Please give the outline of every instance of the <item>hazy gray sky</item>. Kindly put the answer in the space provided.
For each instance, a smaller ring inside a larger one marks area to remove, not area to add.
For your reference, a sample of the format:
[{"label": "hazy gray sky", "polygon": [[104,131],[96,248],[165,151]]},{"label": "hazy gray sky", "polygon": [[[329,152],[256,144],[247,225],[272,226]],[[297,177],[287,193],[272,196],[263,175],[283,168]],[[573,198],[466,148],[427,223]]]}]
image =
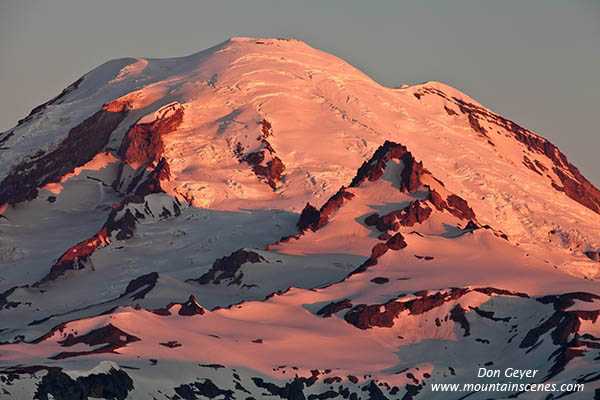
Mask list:
[{"label": "hazy gray sky", "polygon": [[467,0],[357,1],[349,0],[289,1],[109,0],[0,0],[0,131],[10,128],[35,106],[58,94],[62,89],[89,70],[110,59],[122,57],[166,57],[187,55],[221,42],[232,36],[292,37],[343,58],[385,86],[395,86],[435,80],[454,86],[492,109],[553,141],[596,186],[600,186],[600,129],[598,125],[600,110],[600,0],[581,1],[575,0]]}]

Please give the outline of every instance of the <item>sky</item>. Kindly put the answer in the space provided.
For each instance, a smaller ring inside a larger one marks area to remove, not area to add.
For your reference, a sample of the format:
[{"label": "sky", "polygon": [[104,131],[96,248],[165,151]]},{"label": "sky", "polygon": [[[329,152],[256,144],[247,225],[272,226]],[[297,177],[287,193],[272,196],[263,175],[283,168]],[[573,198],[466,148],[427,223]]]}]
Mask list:
[{"label": "sky", "polygon": [[408,1],[300,0],[293,1],[261,0],[252,1],[154,0],[0,0],[0,131],[10,129],[34,107],[57,95],[64,88],[88,71],[108,60],[123,57],[174,57],[195,53],[235,36],[295,38],[344,59],[383,85],[392,87],[434,80],[451,85],[498,113],[549,139],[561,149],[592,183],[600,188],[600,130],[598,122],[600,111],[600,0],[412,0]]}]

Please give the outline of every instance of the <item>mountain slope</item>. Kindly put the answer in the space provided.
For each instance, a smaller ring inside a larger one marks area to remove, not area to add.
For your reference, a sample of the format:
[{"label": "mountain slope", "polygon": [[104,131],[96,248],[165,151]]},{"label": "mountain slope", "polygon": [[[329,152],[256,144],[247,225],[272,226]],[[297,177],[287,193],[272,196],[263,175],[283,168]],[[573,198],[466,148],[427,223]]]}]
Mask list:
[{"label": "mountain slope", "polygon": [[[109,62],[83,76],[54,99],[38,107],[14,128],[0,135],[0,316],[1,398],[59,396],[70,387],[79,398],[218,398],[260,398],[267,394],[284,398],[448,398],[448,393],[432,392],[433,383],[474,382],[477,368],[484,365],[500,369],[516,366],[541,371],[530,383],[585,383],[585,393],[572,393],[571,398],[588,398],[598,387],[597,367],[600,252],[600,192],[547,140],[498,115],[453,88],[436,82],[396,89],[382,87],[344,61],[294,40],[235,38],[200,53],[173,59],[123,59]],[[469,398],[490,398],[483,391]]]}]

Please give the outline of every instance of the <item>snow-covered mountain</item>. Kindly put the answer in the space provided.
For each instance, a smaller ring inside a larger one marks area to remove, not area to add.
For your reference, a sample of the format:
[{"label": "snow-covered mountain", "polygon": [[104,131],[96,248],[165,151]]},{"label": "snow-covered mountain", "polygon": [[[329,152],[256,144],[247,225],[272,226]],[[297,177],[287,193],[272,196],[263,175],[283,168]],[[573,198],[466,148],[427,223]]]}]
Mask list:
[{"label": "snow-covered mountain", "polygon": [[[437,82],[401,88],[384,88],[344,61],[295,40],[236,38],[182,59],[115,59],[84,75],[55,98],[36,108],[0,139],[0,399],[370,399],[479,399],[515,397],[526,399],[600,398],[600,194],[550,141],[489,110],[458,90]],[[433,386],[442,383],[585,384],[585,391],[523,392],[521,388],[502,392],[436,392]],[[539,370],[535,377],[477,379],[478,368],[504,370],[508,368]]]}]

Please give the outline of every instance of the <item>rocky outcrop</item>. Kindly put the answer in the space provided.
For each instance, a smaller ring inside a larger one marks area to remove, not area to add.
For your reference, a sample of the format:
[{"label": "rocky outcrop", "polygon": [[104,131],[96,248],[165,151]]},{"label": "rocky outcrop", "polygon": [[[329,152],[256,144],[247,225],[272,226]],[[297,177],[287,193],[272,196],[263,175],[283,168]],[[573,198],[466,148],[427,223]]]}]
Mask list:
[{"label": "rocky outcrop", "polygon": [[320,219],[320,211],[313,206],[308,202],[301,213],[299,220],[296,225],[302,233],[309,228],[316,230]]},{"label": "rocky outcrop", "polygon": [[525,154],[523,157],[523,165],[537,174],[541,176],[543,176],[543,173],[538,169],[537,165],[532,162]]},{"label": "rocky outcrop", "polygon": [[401,233],[397,233],[395,234],[389,239],[388,239],[386,243],[387,247],[391,250],[400,250],[407,247],[407,243],[406,243],[402,234]]},{"label": "rocky outcrop", "polygon": [[[269,142],[267,138],[273,135],[271,123],[265,119],[260,122],[261,128],[261,134],[257,139],[259,145],[257,150],[247,153],[241,143],[237,143],[234,151],[239,162],[245,162],[251,166],[255,175],[265,182],[274,190],[277,188],[277,184],[282,180],[285,166],[280,158],[275,155],[275,150]],[[264,161],[270,159],[266,162]]]},{"label": "rocky outcrop", "polygon": [[144,298],[147,293],[148,293],[155,287],[159,277],[159,274],[156,272],[152,272],[134,279],[129,282],[123,294],[119,296],[121,298],[129,296],[134,300],[139,300]]},{"label": "rocky outcrop", "polygon": [[376,304],[372,305],[360,304],[355,306],[344,315],[344,319],[349,323],[360,329],[368,329],[374,327],[392,327],[395,320],[402,311],[408,310],[409,314],[416,315],[426,312],[438,307],[447,302],[455,300],[470,292],[470,289],[453,288],[447,292],[438,292],[434,294],[420,297],[406,301],[399,301],[397,300],[405,295],[389,301],[383,304]]},{"label": "rocky outcrop", "polygon": [[0,185],[0,205],[7,203],[13,205],[20,202],[36,199],[39,189],[47,184],[59,182],[62,177],[68,173],[92,160],[97,153],[103,151],[108,143],[112,133],[125,118],[130,108],[128,103],[116,100],[104,106],[97,112],[75,127],[71,129],[67,137],[50,151],[40,151],[14,167]]},{"label": "rocky outcrop", "polygon": [[223,390],[216,385],[209,379],[205,378],[202,382],[196,382],[188,384],[184,384],[174,388],[174,391],[184,400],[194,400],[202,398],[206,398],[210,399],[219,398],[225,400],[231,400],[235,399],[233,390]]},{"label": "rocky outcrop", "polygon": [[427,199],[430,203],[434,205],[438,211],[446,210],[456,217],[463,220],[476,220],[475,214],[471,207],[468,205],[467,201],[454,194],[448,195],[445,201],[439,193],[432,189],[430,189]]},{"label": "rocky outcrop", "polygon": [[345,299],[339,301],[330,303],[318,310],[316,314],[325,318],[330,317],[334,314],[345,309],[353,307],[349,299]]},{"label": "rocky outcrop", "polygon": [[328,201],[323,205],[319,211],[319,218],[317,223],[314,229],[318,229],[322,227],[328,223],[332,214],[340,208],[346,201],[351,200],[354,196],[354,194],[346,189],[343,185],[338,191],[338,192],[328,199]]},{"label": "rocky outcrop", "polygon": [[272,383],[266,382],[261,378],[252,378],[252,380],[257,387],[262,388],[266,390],[272,395],[278,396],[281,398],[289,400],[305,400],[306,398],[303,391],[304,387],[304,381],[300,378],[296,378],[290,382],[286,383],[285,386],[281,387]]},{"label": "rocky outcrop", "polygon": [[181,303],[169,303],[166,307],[154,310],[151,311],[158,315],[167,316],[172,314],[170,310],[173,306],[178,305],[180,306],[178,313],[178,315],[183,316],[188,316],[201,315],[205,314],[206,310],[201,306],[198,303],[193,295],[190,295],[187,302]]},{"label": "rocky outcrop", "polygon": [[[150,122],[139,122],[131,126],[124,136],[117,153],[121,159],[118,176],[112,184],[114,190],[122,190],[125,186],[125,192],[130,193],[134,192],[139,195],[145,193],[156,193],[162,191],[160,187],[160,181],[169,179],[170,169],[166,160],[163,156],[164,150],[164,142],[163,137],[176,130],[183,123],[184,109],[179,103],[173,103],[159,109],[155,114],[154,120]],[[135,171],[131,177],[124,177],[124,169],[126,165]],[[153,168],[152,172],[145,178],[145,171],[151,167]]]},{"label": "rocky outcrop", "polygon": [[257,253],[244,249],[240,249],[227,256],[217,259],[209,270],[199,278],[190,280],[203,285],[211,283],[214,284],[219,284],[224,280],[229,280],[228,285],[240,285],[243,277],[243,272],[238,272],[243,264],[250,262],[251,263],[257,263],[265,260],[264,258]]},{"label": "rocky outcrop", "polygon": [[388,162],[393,159],[402,162],[401,182],[398,182],[400,190],[404,192],[412,192],[418,189],[421,184],[421,176],[426,173],[431,174],[423,167],[422,162],[417,162],[405,146],[391,141],[385,141],[383,145],[379,147],[369,161],[364,162],[350,184],[350,187],[358,187],[366,180],[372,182],[377,180],[382,176]]},{"label": "rocky outcrop", "polygon": [[161,181],[165,181],[170,179],[170,169],[169,165],[164,157],[161,157],[155,168],[152,171],[141,184],[138,185],[135,191],[135,196],[144,196],[155,193],[160,193],[164,191],[161,185]]},{"label": "rocky outcrop", "polygon": [[[157,164],[142,183],[138,185],[135,194],[131,195],[114,205],[105,223],[99,232],[90,238],[80,242],[63,253],[52,267],[47,275],[33,285],[37,286],[51,280],[55,280],[69,270],[78,270],[91,266],[91,255],[100,248],[110,244],[113,236],[118,241],[127,240],[133,236],[138,218],[145,218],[144,214],[136,212],[135,216],[127,206],[133,204],[143,204],[145,196],[156,193],[164,193],[161,182],[170,179],[170,170],[165,158],[161,157]],[[172,203],[173,213],[164,207],[159,217],[167,218],[173,215],[177,216],[181,213],[179,200],[175,197]],[[146,205],[148,212],[152,214]]]},{"label": "rocky outcrop", "polygon": [[460,304],[456,304],[456,305],[450,312],[449,318],[460,326],[464,331],[464,335],[465,337],[470,335],[470,326],[468,321],[465,316],[467,309],[462,308]]},{"label": "rocky outcrop", "polygon": [[[436,95],[457,106],[463,114],[467,115],[470,124],[473,129],[482,134],[480,121],[484,121],[502,128],[508,132],[515,139],[522,144],[532,153],[543,155],[549,159],[552,164],[551,168],[560,182],[553,182],[552,186],[557,190],[562,191],[569,197],[595,212],[600,214],[600,191],[581,174],[577,167],[571,164],[566,157],[556,146],[546,139],[524,128],[516,123],[490,111],[482,107],[455,97],[451,97],[439,90],[432,87],[425,87],[418,90],[419,97],[425,95]],[[536,160],[535,164],[540,170],[545,172],[548,168]]]},{"label": "rocky outcrop", "polygon": [[19,126],[31,120],[47,108],[52,105],[61,104],[66,96],[74,91],[79,88],[85,77],[83,76],[74,82],[62,91],[59,95],[44,103],[32,109],[30,113],[25,118],[18,121],[17,126]]},{"label": "rocky outcrop", "polygon": [[[362,330],[376,327],[384,327],[389,328],[394,325],[394,320],[404,311],[408,311],[409,315],[419,315],[439,307],[446,303],[453,302],[471,292],[479,292],[491,296],[496,295],[522,297],[527,297],[527,295],[494,288],[452,288],[447,291],[438,292],[431,294],[427,291],[413,293],[418,297],[408,300],[402,300],[406,295],[402,294],[394,299],[382,304],[359,304],[352,307],[344,316],[345,321]],[[464,336],[470,336],[470,327],[465,315],[468,311],[457,304],[451,310],[448,318],[458,324],[464,331]],[[346,309],[352,304],[348,298],[344,304]]]},{"label": "rocky outcrop", "polygon": [[590,259],[594,261],[600,261],[600,251],[587,251],[583,253]]},{"label": "rocky outcrop", "polygon": [[193,295],[190,296],[187,302],[181,304],[181,306],[178,312],[179,315],[184,316],[202,315],[206,312],[204,308],[200,306]]},{"label": "rocky outcrop", "polygon": [[116,345],[120,347],[125,344],[137,341],[141,340],[140,339],[121,330],[111,324],[109,324],[101,328],[95,329],[81,336],[75,336],[71,333],[63,340],[58,342],[64,347],[67,347],[82,343],[91,346],[96,346],[101,344]]},{"label": "rocky outcrop", "polygon": [[[58,342],[62,347],[69,347],[78,344],[85,344],[89,346],[94,346],[105,345],[89,351],[65,352],[58,353],[50,358],[57,360],[85,355],[107,353],[113,353],[118,349],[127,345],[127,344],[142,340],[137,337],[129,334],[116,327],[111,324],[105,325],[107,326],[92,330],[86,334],[80,336],[76,336],[71,333],[63,340]],[[52,332],[63,329],[64,323],[55,328]]]},{"label": "rocky outcrop", "polygon": [[34,284],[34,288],[48,281],[56,279],[64,274],[68,270],[79,270],[91,265],[90,256],[99,248],[105,246],[110,243],[110,236],[114,234],[117,240],[125,240],[129,238],[134,234],[136,219],[128,208],[120,217],[120,212],[125,208],[126,202],[114,205],[107,221],[99,232],[94,236],[79,243],[71,248],[61,255],[57,261],[51,268],[48,274]]},{"label": "rocky outcrop", "polygon": [[178,103],[174,103],[160,109],[154,121],[146,123],[136,123],[127,131],[117,152],[122,161],[130,165],[135,169],[147,165],[156,163],[162,156],[164,149],[163,136],[177,129],[183,121],[184,113],[183,107]]},{"label": "rocky outcrop", "polygon": [[50,398],[58,400],[86,400],[89,398],[98,398],[118,400],[125,400],[129,392],[134,389],[133,381],[124,371],[113,368],[106,373],[84,376],[74,379],[58,369],[49,368],[47,373],[38,385],[34,398],[40,400],[49,400]]},{"label": "rocky outcrop", "polygon": [[365,224],[369,226],[375,226],[380,232],[393,231],[397,231],[401,226],[406,227],[411,227],[418,223],[422,223],[431,216],[432,209],[421,201],[417,200],[412,202],[405,208],[391,212],[383,216],[379,216],[378,214],[372,214],[365,219]]},{"label": "rocky outcrop", "polygon": [[537,326],[529,331],[519,345],[520,348],[533,348],[539,344],[543,335],[550,333],[550,337],[553,343],[559,347],[552,355],[554,362],[545,380],[550,379],[565,369],[566,365],[574,358],[581,357],[590,349],[599,347],[599,344],[587,342],[579,333],[582,320],[596,322],[600,316],[600,309],[583,311],[579,310],[566,310],[575,304],[575,300],[589,302],[600,300],[600,296],[594,294],[579,292],[560,295],[545,296],[535,299],[540,303],[553,305],[555,311],[550,317],[545,319]]}]

